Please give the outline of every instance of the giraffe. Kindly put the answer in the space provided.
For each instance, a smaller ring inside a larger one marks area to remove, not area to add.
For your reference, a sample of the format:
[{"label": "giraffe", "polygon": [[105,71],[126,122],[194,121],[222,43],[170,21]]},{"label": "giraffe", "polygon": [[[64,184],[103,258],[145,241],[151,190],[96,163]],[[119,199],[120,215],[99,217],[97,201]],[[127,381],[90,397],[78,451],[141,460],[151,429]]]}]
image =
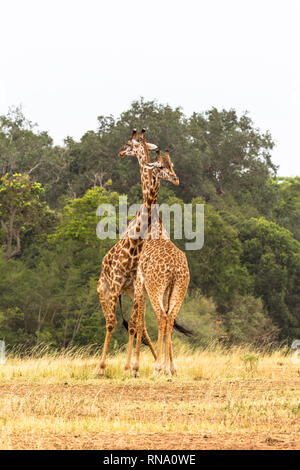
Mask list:
[{"label": "giraffe", "polygon": [[[144,240],[143,235],[146,231],[151,223],[151,213],[148,214],[146,206],[142,205],[135,218],[131,221],[122,237],[109,251],[103,259],[101,273],[98,281],[97,290],[99,298],[106,321],[106,335],[100,362],[96,372],[103,376],[106,363],[106,356],[111,337],[116,325],[116,306],[117,300],[122,293],[127,293],[133,300],[134,292],[134,285],[138,260]],[[148,149],[153,149],[158,146],[146,142],[144,138],[145,129],[141,132],[140,137],[136,141],[137,135],[135,128],[132,137],[126,144],[126,149],[129,146],[133,154],[137,156],[140,162],[149,163]],[[145,194],[150,191],[147,181],[149,181],[148,169],[144,165],[140,165],[144,199],[146,199]],[[156,354],[146,329],[144,327],[144,335],[154,357],[156,359]],[[153,203],[156,203],[157,191],[153,198]]]},{"label": "giraffe", "polygon": [[[133,369],[133,375],[138,377],[140,347],[145,313],[143,307],[147,292],[157,318],[158,324],[158,333],[157,356],[154,373],[158,374],[162,367],[161,361],[163,341],[165,335],[165,351],[164,372],[168,375],[177,373],[174,361],[171,336],[175,319],[179,311],[189,285],[190,277],[187,261],[185,254],[174,245],[170,239],[153,238],[153,232],[148,231],[147,239],[143,245],[139,261],[135,286],[134,301],[129,328],[130,333],[127,360],[125,369],[130,369],[134,334],[137,332],[135,362]],[[173,165],[167,150],[162,158],[159,153],[156,162],[144,165],[147,169],[152,169],[152,184],[159,186],[159,180],[162,176],[162,169],[168,169],[174,173]]]}]

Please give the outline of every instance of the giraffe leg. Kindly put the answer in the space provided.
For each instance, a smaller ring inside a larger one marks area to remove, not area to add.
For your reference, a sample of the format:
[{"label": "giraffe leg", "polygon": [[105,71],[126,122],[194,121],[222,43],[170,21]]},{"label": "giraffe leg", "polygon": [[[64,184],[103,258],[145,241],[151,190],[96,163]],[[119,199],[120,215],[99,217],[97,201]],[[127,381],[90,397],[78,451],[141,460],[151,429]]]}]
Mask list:
[{"label": "giraffe leg", "polygon": [[[156,361],[156,353],[153,345],[149,335],[146,328],[146,323],[144,323],[143,333],[142,337],[143,336],[146,340],[153,356]],[[130,353],[130,358],[127,357],[126,365],[125,366],[125,370],[127,370],[131,367],[127,365],[130,364],[130,360],[133,348],[134,338],[131,338],[131,334],[129,337],[128,354]],[[134,302],[134,296],[133,292],[129,291],[131,292],[127,292],[133,302]],[[145,317],[146,309],[146,301],[144,307],[145,311],[144,315]]]},{"label": "giraffe leg", "polygon": [[128,348],[127,357],[124,369],[127,374],[129,370],[130,372],[131,366],[131,360],[133,348],[134,342],[134,337],[135,335],[129,333],[129,339]]},{"label": "giraffe leg", "polygon": [[135,298],[132,310],[128,329],[129,335],[129,340],[128,347],[127,358],[125,366],[125,372],[130,371],[131,367],[131,361],[134,343],[134,338],[137,332],[138,318],[138,303]]},{"label": "giraffe leg", "polygon": [[[97,291],[103,314],[106,320],[107,314],[107,303],[108,287],[106,282],[104,278],[103,278],[101,274],[98,281],[97,290]],[[109,336],[108,331],[106,331],[106,335],[101,357],[103,357],[103,354],[105,350],[107,350],[108,345],[110,340]],[[99,365],[96,368],[95,373],[99,375],[103,375],[104,369],[102,370]]]},{"label": "giraffe leg", "polygon": [[129,339],[128,346],[127,357],[124,369],[125,373],[128,373],[131,369],[131,361],[134,343],[134,338],[136,334],[137,322],[138,311],[137,310],[137,306],[134,302],[134,298],[132,294],[130,296],[133,302],[133,306],[132,309],[129,323],[128,327]]},{"label": "giraffe leg", "polygon": [[154,374],[158,375],[162,368],[162,351],[164,336],[165,335],[166,321],[165,317],[162,314],[158,321],[158,334],[157,353],[157,357],[155,365]]},{"label": "giraffe leg", "polygon": [[108,328],[107,328],[105,340],[103,348],[99,366],[98,365],[97,373],[102,376],[103,374],[104,376],[104,372],[106,365],[106,357],[108,348],[113,331],[109,331]]},{"label": "giraffe leg", "polygon": [[116,317],[116,306],[117,300],[119,296],[119,290],[115,290],[112,294],[109,303],[106,299],[103,305],[102,301],[101,303],[102,294],[100,295],[98,290],[98,292],[101,304],[105,307],[104,313],[106,321],[106,335],[101,357],[99,366],[96,371],[100,375],[104,375],[104,372],[106,364],[106,358],[109,345],[111,338],[117,322]]},{"label": "giraffe leg", "polygon": [[141,312],[142,318],[144,319],[143,324],[143,335],[142,335],[146,340],[153,356],[156,361],[156,354],[155,350],[148,333],[146,327],[145,319],[146,309],[146,295],[144,287],[143,290],[144,297],[143,301],[143,305],[141,302],[140,308],[142,308],[142,304],[143,306],[143,312]]},{"label": "giraffe leg", "polygon": [[133,375],[134,377],[138,377],[139,375],[139,363],[140,351],[142,335],[143,327],[143,320],[139,318],[139,322],[137,332],[136,347],[135,358],[135,362],[133,366]]},{"label": "giraffe leg", "polygon": [[[174,363],[174,360],[172,344],[172,331],[175,319],[180,309],[188,287],[189,278],[184,278],[180,277],[175,281],[170,297],[169,310],[167,318],[166,337],[166,343],[168,343],[168,359],[165,355],[165,372],[168,376],[171,372],[172,375],[176,374],[177,369]],[[166,346],[166,354],[167,352],[167,344]]]},{"label": "giraffe leg", "polygon": [[145,338],[147,342],[153,356],[156,361],[157,356],[154,348],[148,333],[146,329],[146,325],[143,330],[143,335]]},{"label": "giraffe leg", "polygon": [[136,378],[138,376],[139,364],[139,359],[141,342],[142,334],[145,329],[144,319],[146,308],[146,302],[145,291],[142,279],[138,274],[137,277],[135,287],[135,292],[134,299],[129,328],[129,335],[130,333],[128,352],[127,361],[125,367],[125,371],[130,369],[131,358],[133,347],[133,340],[135,333],[137,334],[136,343],[135,363],[133,369],[133,374]]},{"label": "giraffe leg", "polygon": [[146,282],[146,287],[148,295],[157,318],[158,326],[157,356],[155,364],[154,373],[156,376],[162,368],[162,353],[163,341],[165,333],[166,323],[166,314],[163,301],[164,297],[165,288],[165,284],[164,279],[160,279],[161,282],[157,289],[154,286],[150,279]]},{"label": "giraffe leg", "polygon": [[169,351],[170,357],[170,367],[171,373],[172,375],[176,375],[177,371],[177,367],[174,361],[174,357],[172,344],[172,340],[171,338],[170,345],[170,353]]},{"label": "giraffe leg", "polygon": [[165,348],[165,356],[164,369],[164,373],[167,375],[171,375],[170,362],[170,351],[172,348],[171,337],[174,320],[172,322],[172,318],[167,317],[166,323],[166,327]]}]

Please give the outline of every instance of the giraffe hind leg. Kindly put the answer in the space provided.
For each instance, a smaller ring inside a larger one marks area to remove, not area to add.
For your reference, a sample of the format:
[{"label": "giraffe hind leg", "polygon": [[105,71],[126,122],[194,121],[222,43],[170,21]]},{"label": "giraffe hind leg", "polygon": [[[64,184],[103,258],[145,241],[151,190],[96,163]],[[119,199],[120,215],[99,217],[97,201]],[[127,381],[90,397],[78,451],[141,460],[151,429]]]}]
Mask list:
[{"label": "giraffe hind leg", "polygon": [[176,374],[177,370],[174,360],[173,350],[172,343],[172,332],[175,319],[180,309],[186,293],[188,287],[189,279],[181,278],[175,281],[170,297],[169,304],[169,311],[167,316],[166,337],[166,354],[168,354],[168,359],[165,355],[165,373],[169,375],[171,373],[172,375]]},{"label": "giraffe hind leg", "polygon": [[163,279],[161,279],[161,285],[157,288],[153,287],[149,279],[146,285],[146,289],[153,308],[157,318],[158,326],[157,356],[155,365],[154,374],[157,375],[161,371],[162,367],[162,351],[165,332],[166,324],[166,310],[164,306],[164,300],[165,286],[164,288],[165,283]]}]

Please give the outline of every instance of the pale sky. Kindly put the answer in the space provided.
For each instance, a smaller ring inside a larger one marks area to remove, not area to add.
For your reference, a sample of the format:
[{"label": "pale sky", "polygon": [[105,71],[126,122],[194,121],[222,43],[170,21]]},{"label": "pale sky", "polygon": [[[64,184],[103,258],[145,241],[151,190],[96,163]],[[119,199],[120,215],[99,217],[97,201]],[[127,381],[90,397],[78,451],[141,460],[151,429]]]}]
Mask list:
[{"label": "pale sky", "polygon": [[39,124],[39,130],[46,130],[59,145],[68,134],[78,140],[86,130],[97,129],[97,116],[111,114],[115,116],[128,109],[132,101],[142,96],[149,101],[155,99],[160,103],[181,106],[185,114],[204,111],[214,106],[227,109],[234,108],[240,113],[247,109],[257,128],[270,131],[277,144],[273,154],[273,161],[280,166],[279,175],[291,176],[300,175],[299,117],[300,113],[300,0],[152,0],[147,2],[139,0],[0,0],[0,114],[6,114],[10,106],[22,105],[26,117]]}]

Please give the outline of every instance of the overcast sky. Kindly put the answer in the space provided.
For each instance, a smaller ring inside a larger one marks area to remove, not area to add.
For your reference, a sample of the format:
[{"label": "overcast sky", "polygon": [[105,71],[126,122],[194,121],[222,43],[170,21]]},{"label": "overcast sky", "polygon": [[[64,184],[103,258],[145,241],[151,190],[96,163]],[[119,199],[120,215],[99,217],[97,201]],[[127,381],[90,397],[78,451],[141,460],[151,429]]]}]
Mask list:
[{"label": "overcast sky", "polygon": [[40,130],[48,130],[56,143],[60,143],[68,134],[79,140],[84,132],[97,127],[97,116],[111,114],[115,116],[129,108],[131,102],[141,96],[148,100],[156,99],[159,103],[181,106],[186,114],[205,111],[211,107],[237,109],[239,113],[248,110],[256,126],[263,130],[269,130],[277,143],[272,159],[280,165],[279,174],[289,176],[300,175],[299,117],[300,113],[300,0],[153,0],[149,1],[133,0],[0,0],[0,35],[1,47],[0,70],[0,114],[6,114],[9,106],[22,104],[26,117],[38,123]]}]

